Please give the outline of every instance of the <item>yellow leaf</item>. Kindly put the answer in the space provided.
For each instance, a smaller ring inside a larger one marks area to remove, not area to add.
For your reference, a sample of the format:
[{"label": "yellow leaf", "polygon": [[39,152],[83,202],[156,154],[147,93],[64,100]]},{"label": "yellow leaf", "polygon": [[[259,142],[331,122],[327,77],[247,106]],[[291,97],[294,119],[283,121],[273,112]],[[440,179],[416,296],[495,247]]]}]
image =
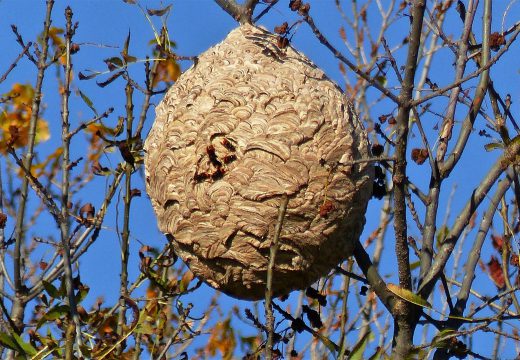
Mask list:
[{"label": "yellow leaf", "polygon": [[409,290],[402,288],[397,285],[389,283],[387,286],[388,290],[398,297],[406,301],[414,304],[418,306],[427,308],[431,309],[432,305],[428,303],[425,299],[414,293]]},{"label": "yellow leaf", "polygon": [[[10,143],[15,148],[25,147],[29,141],[29,133],[30,121],[32,114],[31,106],[34,98],[34,88],[29,84],[25,84],[15,83],[9,92],[3,95],[3,97],[9,99],[5,104],[3,110],[0,114],[0,152],[5,154],[7,150],[7,144]],[[48,124],[44,119],[40,118],[37,121],[36,135],[35,138],[36,143],[45,141],[50,138],[50,134]],[[12,139],[13,134],[15,134],[15,138]]]},{"label": "yellow leaf", "polygon": [[234,350],[236,346],[236,342],[233,329],[231,326],[231,320],[232,319],[228,318],[225,320],[217,323],[212,329],[211,334],[206,347],[206,351],[212,356],[216,355],[217,350],[222,354],[221,358],[228,360],[232,358]]},{"label": "yellow leaf", "polygon": [[180,286],[180,291],[185,291],[188,287],[189,283],[193,280],[194,276],[194,274],[189,270],[185,272],[182,277],[179,284]]},{"label": "yellow leaf", "polygon": [[172,57],[167,59],[159,62],[156,75],[153,80],[152,87],[155,87],[158,83],[162,81],[168,83],[173,82],[177,80],[181,73],[180,67],[176,61]]},{"label": "yellow leaf", "polygon": [[49,29],[49,37],[51,41],[53,46],[58,47],[62,46],[64,45],[63,41],[63,37],[59,35],[65,34],[64,33],[64,29],[62,28],[54,27],[54,26]]}]

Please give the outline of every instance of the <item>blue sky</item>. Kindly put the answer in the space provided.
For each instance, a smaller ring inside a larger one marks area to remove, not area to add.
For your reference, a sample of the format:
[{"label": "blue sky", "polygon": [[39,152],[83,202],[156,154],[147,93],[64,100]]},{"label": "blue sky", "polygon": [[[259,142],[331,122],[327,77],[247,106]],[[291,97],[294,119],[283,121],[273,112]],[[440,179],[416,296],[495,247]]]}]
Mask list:
[{"label": "blue sky", "polygon": [[[86,69],[105,70],[103,58],[117,56],[129,30],[131,34],[130,54],[142,59],[151,52],[148,43],[154,36],[149,23],[137,7],[126,4],[119,0],[77,0],[73,1],[57,1],[54,10],[54,26],[64,27],[63,9],[69,4],[80,24],[74,41],[81,44],[81,51],[74,59],[75,73]],[[211,0],[174,0],[168,23],[170,36],[177,45],[177,53],[183,55],[196,55],[223,39],[237,24]],[[104,295],[109,304],[118,299],[119,245],[114,221],[109,221],[105,233],[81,261],[81,279],[91,287],[91,296],[87,301],[95,301],[94,295]],[[4,72],[20,50],[10,29],[10,24],[16,24],[26,41],[34,40],[41,30],[45,8],[43,1],[0,0],[0,42],[2,49],[0,60],[0,72]],[[452,202],[450,224],[463,206],[471,191],[490,167],[498,153],[485,153],[482,148],[488,140],[474,135],[462,163],[443,188],[446,193],[441,206],[446,208],[451,186],[457,185],[457,190]],[[137,251],[142,243],[160,247],[166,241],[157,229],[152,209],[145,195],[134,201],[130,276],[132,280],[138,273]],[[309,57],[343,88],[344,84],[338,68],[338,61],[318,43],[306,26],[302,24],[293,40],[293,45]],[[518,57],[520,52],[516,44],[491,73],[500,94],[511,93],[513,101],[511,112],[518,115],[520,109]],[[112,106],[116,107],[114,114],[106,122],[113,125],[124,112],[124,96],[122,79],[102,90],[92,81],[75,82],[75,85],[91,98],[97,110],[101,112]],[[51,70],[44,88],[45,118],[51,125],[51,139],[39,148],[43,158],[59,142],[59,100],[56,94],[56,83]],[[311,2],[311,13],[320,29],[343,51],[337,29],[343,24],[332,0],[315,0]],[[7,92],[13,82],[35,83],[34,66],[24,59],[14,70],[6,82],[0,85],[0,93]],[[260,22],[269,29],[294,16],[287,6],[287,1],[283,0]],[[441,50],[435,64],[435,81],[441,85],[451,81],[443,67],[451,67],[453,56],[446,50]],[[77,201],[98,203],[103,198],[105,185],[102,179],[96,179]],[[76,95],[71,101],[71,122],[77,124],[93,116],[90,110]],[[378,220],[380,201],[371,200],[363,239],[374,230]],[[392,239],[389,235],[386,254],[383,258],[382,273],[393,274],[392,282],[396,282]],[[410,163],[411,176],[426,192],[429,178],[426,164],[421,167]],[[398,19],[388,38],[390,45],[396,45],[406,33],[408,18]],[[197,291],[196,297],[189,299],[202,311],[212,291],[206,289]],[[492,31],[500,31],[505,2],[495,2],[496,21]],[[455,15],[450,15],[447,31],[453,31],[456,39],[460,28]],[[46,229],[46,219],[42,218],[37,227],[30,230],[33,235],[54,231]],[[86,143],[79,141],[74,145],[72,158],[82,156]],[[518,12],[518,4],[505,19],[505,27],[512,25]],[[493,285],[485,277],[481,284],[482,292],[494,293]],[[425,123],[431,145],[435,143],[436,134],[431,123]],[[142,1],[143,7],[160,8],[164,2],[156,1]],[[137,65],[131,72],[137,80],[142,80],[142,66]],[[392,108],[374,108],[373,117],[392,111]],[[223,304],[234,305],[236,301],[222,295]],[[143,182],[136,182],[134,186],[144,191]],[[149,113],[148,129],[153,118],[153,108]],[[410,235],[419,235],[418,231],[411,226]],[[417,135],[411,142],[419,147],[419,139]],[[476,130],[483,128],[483,121],[479,120]],[[396,56],[401,60],[404,54],[401,50]],[[371,17],[377,26],[378,15]],[[108,215],[116,219],[114,210]],[[191,64],[182,62],[183,69]],[[485,102],[484,109],[489,109],[489,103]],[[155,25],[160,26],[155,17]]]}]

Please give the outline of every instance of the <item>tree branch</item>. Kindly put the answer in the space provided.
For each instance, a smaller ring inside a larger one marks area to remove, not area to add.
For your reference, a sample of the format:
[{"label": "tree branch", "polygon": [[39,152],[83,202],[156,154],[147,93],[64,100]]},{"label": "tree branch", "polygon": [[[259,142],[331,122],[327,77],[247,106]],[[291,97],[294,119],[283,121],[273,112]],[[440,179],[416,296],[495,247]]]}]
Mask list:
[{"label": "tree branch", "polygon": [[267,271],[267,277],[265,295],[266,328],[267,332],[266,355],[266,360],[271,360],[273,357],[272,350],[273,352],[274,332],[274,319],[272,305],[272,289],[273,273],[275,270],[275,260],[276,254],[280,245],[279,240],[280,235],[288,203],[288,197],[285,193],[281,199],[280,207],[279,208],[277,222],[274,231],[274,235],[272,243],[270,247],[270,253]]},{"label": "tree branch", "polygon": [[388,290],[385,282],[378,272],[377,268],[372,263],[369,256],[360,241],[357,241],[355,245],[354,252],[353,254],[359,267],[362,271],[366,279],[380,300],[390,313],[393,313],[393,308],[395,304],[395,299],[393,294]]},{"label": "tree branch", "polygon": [[458,216],[456,222],[440,248],[431,267],[420,286],[419,291],[423,298],[427,298],[433,289],[435,283],[447,262],[460,235],[469,222],[471,217],[488,193],[499,177],[509,165],[513,157],[520,153],[520,141],[513,141],[502,156],[498,160],[486,176],[473,192],[465,207]]},{"label": "tree branch", "polygon": [[24,46],[22,51],[17,57],[11,64],[4,74],[0,77],[0,84],[4,81],[5,81],[10,72],[17,66],[17,64],[22,57],[26,54],[28,53],[28,49],[32,46],[32,42],[29,42]]},{"label": "tree branch", "polygon": [[[426,5],[424,0],[415,0],[411,9],[411,17],[412,21],[410,29],[408,51],[401,91],[399,95],[399,108],[396,120],[397,132],[394,169],[392,178],[394,186],[394,219],[395,249],[398,267],[399,284],[403,289],[412,290],[412,282],[409,255],[409,249],[407,233],[406,198],[406,191],[407,145],[409,126],[409,119],[411,108],[410,103],[413,98],[414,81],[417,70],[418,57],[421,46],[421,39],[423,22]],[[415,323],[412,316],[414,311],[412,303],[403,302],[399,312],[394,312],[394,327],[393,356],[397,358],[404,358],[408,357],[412,346]]]},{"label": "tree branch", "polygon": [[353,63],[349,60],[338,50],[330,43],[317,27],[313,20],[309,15],[305,15],[303,18],[306,23],[308,24],[315,35],[320,42],[331,51],[336,58],[345,64],[360,77],[367,81],[370,85],[374,87],[394,102],[399,105],[401,100],[389,90],[379,83],[380,82],[361,70]]},{"label": "tree branch", "polygon": [[[20,330],[23,326],[24,291],[23,276],[23,263],[21,257],[21,249],[24,236],[24,225],[25,213],[28,196],[29,178],[25,176],[20,191],[20,200],[17,215],[14,235],[15,239],[15,243],[13,259],[13,266],[15,290],[16,298],[11,310],[11,315],[15,323]],[[34,149],[36,134],[36,130],[42,96],[42,89],[46,66],[46,62],[49,46],[49,31],[51,24],[51,15],[54,3],[54,0],[47,0],[46,7],[46,11],[43,34],[43,41],[42,50],[39,56],[37,65],[38,71],[36,82],[34,89],[34,94],[31,111],[31,117],[29,123],[28,141],[27,150],[24,160],[24,167],[30,172],[34,155]]]},{"label": "tree branch", "polygon": [[257,4],[259,0],[246,0],[243,5],[239,5],[235,0],[215,0],[216,3],[225,11],[241,24],[250,23],[252,22],[252,15]]},{"label": "tree branch", "polygon": [[[60,224],[62,255],[64,266],[64,281],[67,294],[67,301],[73,324],[71,324],[71,331],[75,335],[77,352],[81,354],[82,343],[81,336],[81,322],[78,313],[74,290],[71,257],[69,219],[69,198],[70,176],[70,140],[69,131],[70,129],[69,112],[70,83],[72,76],[71,51],[72,38],[75,30],[72,24],[72,18],[73,14],[71,8],[67,7],[65,10],[66,26],[65,40],[66,52],[65,76],[64,89],[62,95],[62,143],[63,153],[62,157],[61,212],[61,220]],[[74,358],[73,346],[66,346],[65,357],[68,360]]]},{"label": "tree branch", "polygon": [[[482,71],[479,83],[475,92],[470,109],[464,121],[458,138],[453,150],[446,160],[439,164],[440,172],[442,178],[446,178],[450,173],[461,157],[470,135],[473,129],[473,125],[481,107],[488,87],[489,79],[489,69]],[[480,66],[483,67],[489,66],[490,54],[491,17],[491,5],[490,0],[486,0],[483,18],[482,50]]]},{"label": "tree branch", "polygon": [[[455,81],[460,81],[464,74],[468,60],[467,54],[469,46],[469,39],[478,2],[479,1],[470,1],[468,5],[468,9],[465,16],[463,33],[459,42],[458,50],[456,57]],[[439,145],[437,149],[437,160],[442,161],[447,150],[448,142],[451,139],[452,131],[455,121],[454,120],[455,112],[458,101],[459,94],[461,90],[460,86],[456,86],[451,92],[448,107],[441,128]]]}]

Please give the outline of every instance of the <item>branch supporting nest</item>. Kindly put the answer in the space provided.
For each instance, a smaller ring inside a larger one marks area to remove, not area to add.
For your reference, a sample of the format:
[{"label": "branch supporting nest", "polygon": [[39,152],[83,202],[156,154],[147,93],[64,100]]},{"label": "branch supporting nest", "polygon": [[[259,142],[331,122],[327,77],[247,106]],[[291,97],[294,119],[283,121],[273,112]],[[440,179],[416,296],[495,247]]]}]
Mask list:
[{"label": "branch supporting nest", "polygon": [[259,0],[246,0],[242,5],[238,4],[235,0],[214,0],[217,4],[237,21],[241,24],[252,23],[252,15],[257,4]]}]

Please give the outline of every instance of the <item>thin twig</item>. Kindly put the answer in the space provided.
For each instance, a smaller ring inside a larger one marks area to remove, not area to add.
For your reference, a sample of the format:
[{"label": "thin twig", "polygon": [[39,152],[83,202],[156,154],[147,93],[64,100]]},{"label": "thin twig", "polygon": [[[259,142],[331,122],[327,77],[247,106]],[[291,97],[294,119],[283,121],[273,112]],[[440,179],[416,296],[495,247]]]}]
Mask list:
[{"label": "thin twig", "polygon": [[17,57],[11,64],[4,74],[0,77],[0,84],[5,81],[10,72],[17,66],[17,64],[22,57],[27,53],[30,46],[32,46],[32,42],[30,42],[26,44],[22,51]]},{"label": "thin twig", "polygon": [[[335,343],[331,340],[317,331],[313,329],[306,324],[302,322],[301,325],[303,329],[311,334],[316,338],[320,340],[329,349],[333,348],[337,352],[341,348]],[[297,319],[287,312],[283,310],[280,306],[273,302],[272,304],[273,308],[281,314],[286,319],[293,322]]]},{"label": "thin twig", "polygon": [[[75,263],[90,247],[98,238],[101,224],[102,224],[109,206],[115,194],[124,175],[124,171],[118,171],[115,175],[102,204],[93,221],[74,242],[73,246],[76,250],[72,254],[71,262]],[[29,291],[25,299],[29,301],[38,296],[41,292],[43,288],[43,281],[52,282],[60,276],[63,268],[63,259],[44,277],[40,278]]]},{"label": "thin twig", "polygon": [[[81,349],[83,345],[81,337],[81,322],[78,313],[74,290],[71,257],[69,220],[68,220],[70,177],[70,141],[69,130],[70,128],[69,113],[70,84],[72,76],[71,51],[72,38],[75,31],[72,24],[72,18],[73,14],[71,8],[67,7],[65,10],[66,26],[65,41],[66,39],[65,55],[66,59],[65,70],[65,78],[64,87],[62,95],[62,145],[63,153],[62,157],[61,212],[61,222],[59,223],[61,235],[61,241],[65,288],[67,293],[67,300],[71,317],[73,322],[71,328],[75,333],[75,338],[76,348],[81,357]],[[73,346],[66,346],[65,357],[68,360],[72,360],[74,356]]]},{"label": "thin twig", "polygon": [[[13,259],[13,267],[15,291],[16,296],[11,311],[11,315],[15,323],[20,330],[23,326],[24,306],[25,305],[24,296],[23,262],[21,256],[22,243],[24,240],[24,222],[28,196],[29,177],[25,176],[20,189],[19,203],[15,227],[15,243]],[[49,32],[51,24],[51,15],[54,3],[54,0],[47,0],[46,5],[46,12],[43,33],[42,50],[38,57],[37,67],[38,71],[36,83],[34,89],[34,95],[31,110],[31,116],[29,122],[28,140],[27,149],[24,159],[24,168],[30,172],[34,155],[34,150],[37,126],[42,96],[42,89],[46,66],[46,61],[49,48]]]},{"label": "thin twig", "polygon": [[260,13],[260,14],[255,17],[252,22],[255,23],[259,20],[265,15],[277,4],[279,0],[272,0]]},{"label": "thin twig", "polygon": [[265,295],[266,328],[267,332],[266,355],[266,360],[272,360],[272,356],[274,336],[274,319],[272,307],[272,298],[273,294],[272,289],[272,285],[275,268],[275,262],[276,254],[280,245],[279,243],[279,239],[289,199],[287,195],[283,194],[281,199],[276,226],[275,225],[273,241],[270,246],[270,253],[267,271],[267,277]]},{"label": "thin twig", "polygon": [[489,59],[489,62],[482,66],[477,70],[461,79],[452,83],[418,99],[412,101],[411,104],[412,106],[416,106],[439,96],[454,88],[455,88],[470,80],[479,76],[484,72],[489,70],[509,49],[520,33],[520,25],[513,33],[509,39],[506,43],[497,53],[493,58]]},{"label": "thin twig", "polygon": [[354,252],[354,256],[359,267],[365,275],[366,279],[379,298],[383,304],[389,311],[391,314],[393,311],[393,307],[395,303],[395,299],[393,294],[388,289],[385,282],[372,263],[369,256],[359,241],[357,241],[355,245]]},{"label": "thin twig", "polygon": [[161,352],[156,358],[156,360],[160,360],[164,358],[165,358],[167,352],[173,343],[177,338],[177,337],[182,329],[186,326],[186,319],[187,319],[192,308],[192,304],[188,304],[183,310],[181,314],[180,315],[178,323],[180,324],[175,328],[175,329],[173,333],[169,338]]},{"label": "thin twig", "polygon": [[[478,2],[470,1],[465,16],[463,33],[459,42],[458,51],[456,56],[457,62],[455,72],[455,82],[460,81],[463,77],[468,59],[467,54],[469,46],[469,39]],[[442,161],[447,150],[448,142],[451,138],[452,130],[455,122],[454,119],[457,102],[461,89],[459,85],[452,90],[447,110],[441,126],[440,139],[439,145],[437,151],[437,160]]]},{"label": "thin twig", "polygon": [[110,107],[103,113],[93,118],[82,123],[76,128],[75,129],[68,132],[68,137],[71,138],[77,134],[79,133],[90,125],[95,123],[104,118],[107,118],[114,110],[114,108]]},{"label": "thin twig", "polygon": [[335,272],[343,275],[349,278],[351,278],[359,281],[365,284],[369,284],[369,283],[366,278],[363,277],[356,274],[351,271],[348,271],[344,269],[340,266],[336,266],[335,271]]},{"label": "thin twig", "polygon": [[473,191],[464,208],[459,214],[455,223],[440,248],[431,267],[420,286],[419,290],[424,298],[427,298],[433,289],[433,286],[449,258],[454,247],[460,235],[469,222],[474,212],[484,199],[493,185],[494,185],[500,176],[509,165],[511,154],[514,156],[520,151],[520,142],[512,142],[505,152],[495,163],[488,173],[477,187]]},{"label": "thin twig", "polygon": [[361,70],[353,63],[349,60],[338,50],[331,44],[316,26],[313,19],[309,15],[305,15],[303,19],[308,24],[315,35],[320,42],[332,52],[335,57],[346,65],[357,74],[357,75],[365,80],[381,92],[386,96],[397,104],[401,103],[396,95],[395,95],[389,90],[379,83],[380,82]]},{"label": "thin twig", "polygon": [[[128,295],[128,271],[129,249],[130,227],[130,212],[132,196],[131,185],[131,178],[133,170],[132,164],[127,163],[125,167],[125,190],[124,203],[123,226],[121,237],[121,262],[120,285],[120,310],[118,318],[118,324],[117,331],[119,335],[122,335],[124,330],[124,325],[126,322],[125,313],[124,300]],[[131,147],[130,142],[132,138],[133,112],[134,107],[133,102],[133,88],[130,82],[127,82],[125,89],[126,99],[126,132],[128,145],[126,146]],[[117,354],[120,355],[122,349],[120,346],[117,350]]]},{"label": "thin twig", "polygon": [[[11,28],[16,37],[17,42],[18,42],[23,49],[25,49],[27,45],[24,42],[22,37],[19,33],[16,25],[11,25]],[[28,51],[24,51],[24,53],[27,57],[34,65],[38,66],[38,60],[34,58],[30,52]],[[29,47],[34,44],[31,43],[33,42],[29,42]]]}]

